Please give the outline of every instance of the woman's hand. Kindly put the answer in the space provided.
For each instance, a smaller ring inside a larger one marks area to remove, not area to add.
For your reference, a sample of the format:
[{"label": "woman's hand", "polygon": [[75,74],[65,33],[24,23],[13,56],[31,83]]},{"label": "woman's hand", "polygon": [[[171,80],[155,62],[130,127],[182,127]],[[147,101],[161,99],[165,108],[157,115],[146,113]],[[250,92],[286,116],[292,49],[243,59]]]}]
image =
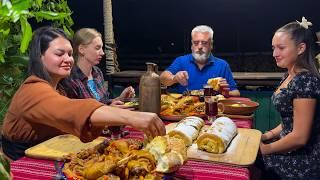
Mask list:
[{"label": "woman's hand", "polygon": [[262,133],[261,140],[262,142],[265,141],[269,140],[274,138],[274,134],[272,130],[270,130],[268,131],[263,134]]},{"label": "woman's hand", "polygon": [[98,127],[103,128],[106,126],[113,126],[128,125],[134,128],[142,131],[148,136],[152,136],[152,137],[165,135],[166,133],[165,127],[161,119],[155,113],[145,112],[130,111],[123,109],[116,108],[108,106],[102,106],[94,111],[90,117],[90,121],[93,127]]},{"label": "woman's hand", "polygon": [[124,104],[124,102],[117,100],[113,100],[110,105],[110,106],[119,108],[124,109],[130,110],[134,110],[135,109],[131,107]]},{"label": "woman's hand", "polygon": [[155,113],[143,112],[135,112],[138,113],[134,116],[131,117],[133,118],[129,120],[130,126],[142,131],[149,137],[149,136],[153,136],[152,137],[165,135],[166,133],[165,127],[161,119]]},{"label": "woman's hand", "polygon": [[269,154],[270,154],[271,150],[270,148],[270,144],[265,144],[262,142],[260,142],[260,154],[264,155]]},{"label": "woman's hand", "polygon": [[130,87],[125,88],[117,99],[130,98],[136,97],[135,96],[135,91],[133,87],[132,86],[128,86]]}]

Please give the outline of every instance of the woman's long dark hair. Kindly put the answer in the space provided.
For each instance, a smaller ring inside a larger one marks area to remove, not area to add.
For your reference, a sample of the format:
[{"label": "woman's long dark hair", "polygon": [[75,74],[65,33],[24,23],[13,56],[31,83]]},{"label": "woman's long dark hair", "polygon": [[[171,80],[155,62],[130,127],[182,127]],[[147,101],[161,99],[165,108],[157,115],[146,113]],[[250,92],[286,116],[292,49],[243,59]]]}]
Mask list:
[{"label": "woman's long dark hair", "polygon": [[278,29],[276,32],[283,32],[288,33],[291,37],[291,38],[295,43],[297,45],[301,43],[305,43],[306,44],[306,48],[304,52],[300,55],[299,54],[297,62],[295,66],[307,70],[318,77],[320,77],[320,75],[318,69],[319,65],[315,57],[316,55],[316,42],[317,40],[315,34],[312,30],[311,27],[306,28],[302,26],[297,22],[291,22]]},{"label": "woman's long dark hair", "polygon": [[30,47],[28,72],[28,76],[34,75],[49,82],[51,82],[51,77],[48,72],[44,67],[41,59],[41,55],[43,55],[49,47],[50,42],[59,37],[62,37],[70,41],[70,40],[67,36],[64,31],[58,28],[51,27],[45,26],[47,27],[43,27],[39,28],[35,31],[34,32]]}]

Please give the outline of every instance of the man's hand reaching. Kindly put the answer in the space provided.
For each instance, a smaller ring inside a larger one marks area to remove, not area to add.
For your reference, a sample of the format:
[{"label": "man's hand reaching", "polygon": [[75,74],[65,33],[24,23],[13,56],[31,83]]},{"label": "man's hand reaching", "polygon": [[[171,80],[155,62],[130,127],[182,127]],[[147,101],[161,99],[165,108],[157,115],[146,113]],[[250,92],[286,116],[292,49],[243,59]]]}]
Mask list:
[{"label": "man's hand reaching", "polygon": [[189,76],[187,71],[180,71],[173,76],[173,81],[182,85],[183,86],[187,86],[188,84],[188,82]]}]

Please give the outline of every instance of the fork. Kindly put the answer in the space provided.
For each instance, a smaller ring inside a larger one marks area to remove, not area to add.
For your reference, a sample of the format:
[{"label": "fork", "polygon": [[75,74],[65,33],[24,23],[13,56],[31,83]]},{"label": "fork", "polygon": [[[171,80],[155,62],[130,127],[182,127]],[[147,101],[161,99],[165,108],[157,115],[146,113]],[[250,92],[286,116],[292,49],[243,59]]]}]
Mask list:
[{"label": "fork", "polygon": [[58,161],[55,161],[54,164],[55,169],[57,172],[54,177],[53,179],[56,180],[66,180],[66,178],[63,173],[62,171],[63,165],[60,166]]},{"label": "fork", "polygon": [[190,89],[189,91],[188,87],[186,87],[186,91],[185,92],[186,96],[190,96],[191,94]]}]

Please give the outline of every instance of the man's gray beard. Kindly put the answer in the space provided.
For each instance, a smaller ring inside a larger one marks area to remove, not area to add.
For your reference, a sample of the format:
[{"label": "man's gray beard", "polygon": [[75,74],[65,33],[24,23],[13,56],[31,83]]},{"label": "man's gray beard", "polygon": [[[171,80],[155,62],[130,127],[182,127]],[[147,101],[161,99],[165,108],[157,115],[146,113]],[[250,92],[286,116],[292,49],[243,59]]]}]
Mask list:
[{"label": "man's gray beard", "polygon": [[192,55],[197,63],[204,64],[206,63],[209,57],[210,53],[206,54],[206,53],[201,54],[201,55],[198,53],[193,52]]}]

